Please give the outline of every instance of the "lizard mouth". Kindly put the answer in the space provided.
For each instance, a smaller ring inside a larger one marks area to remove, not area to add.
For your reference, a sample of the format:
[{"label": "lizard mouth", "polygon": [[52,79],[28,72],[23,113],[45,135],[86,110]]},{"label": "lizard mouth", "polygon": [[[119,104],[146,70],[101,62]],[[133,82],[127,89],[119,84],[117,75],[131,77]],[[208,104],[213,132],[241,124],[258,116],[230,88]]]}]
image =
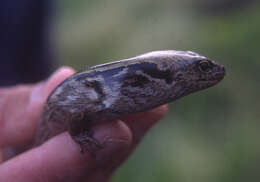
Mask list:
[{"label": "lizard mouth", "polygon": [[214,77],[217,79],[222,80],[224,77],[226,73],[225,68],[223,65],[219,65],[218,70],[214,73]]},{"label": "lizard mouth", "polygon": [[213,77],[218,80],[219,80],[219,81],[223,79],[226,73],[225,68],[223,65],[219,65],[216,70],[213,74]]},{"label": "lizard mouth", "polygon": [[206,82],[213,83],[217,83],[222,80],[225,76],[225,70],[224,66],[220,65],[218,65],[212,72],[207,74],[205,77],[200,79],[199,82],[204,83],[208,83]]}]

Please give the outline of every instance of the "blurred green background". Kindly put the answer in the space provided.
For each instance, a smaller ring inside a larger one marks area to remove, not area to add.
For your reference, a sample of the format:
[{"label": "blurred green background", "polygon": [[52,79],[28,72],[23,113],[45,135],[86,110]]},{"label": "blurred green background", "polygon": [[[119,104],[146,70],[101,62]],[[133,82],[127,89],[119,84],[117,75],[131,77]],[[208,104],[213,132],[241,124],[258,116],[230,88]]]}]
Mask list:
[{"label": "blurred green background", "polygon": [[56,17],[53,23],[53,38],[61,65],[69,65],[77,69],[81,69],[87,66],[130,57],[153,50],[173,49],[182,50],[191,50],[202,54],[225,65],[227,72],[226,78],[216,87],[188,96],[169,105],[169,113],[160,123],[151,130],[137,150],[115,175],[111,181],[116,182],[170,181],[187,182],[229,182],[260,181],[260,146],[259,142],[260,134],[259,112],[260,70],[259,52],[260,34],[260,2],[249,0],[199,0],[195,1],[189,0],[130,0],[126,1],[114,0],[105,1],[89,0],[72,1],[68,0],[61,0],[57,2]]}]

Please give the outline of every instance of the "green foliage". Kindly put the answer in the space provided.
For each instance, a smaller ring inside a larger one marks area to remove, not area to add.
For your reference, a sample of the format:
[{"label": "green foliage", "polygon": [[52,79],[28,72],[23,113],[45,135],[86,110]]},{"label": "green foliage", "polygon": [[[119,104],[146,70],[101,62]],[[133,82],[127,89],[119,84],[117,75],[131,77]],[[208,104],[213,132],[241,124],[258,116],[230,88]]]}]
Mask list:
[{"label": "green foliage", "polygon": [[209,182],[220,182],[259,181],[260,146],[258,140],[260,133],[259,113],[260,69],[259,53],[260,31],[260,4],[256,3],[239,9],[230,9],[226,12],[210,13],[201,9],[203,3],[212,1],[200,0],[198,4],[191,0],[173,1],[168,0],[160,1],[141,0],[121,1],[117,0],[105,1],[84,0],[76,1],[70,1],[64,0],[58,4],[57,20],[54,27],[54,35],[57,45],[61,63],[73,66],[77,69],[81,69],[88,65],[93,65],[113,60],[130,57],[152,50],[175,49],[192,50],[203,54],[224,64],[227,70],[227,75],[224,81],[215,87],[184,98],[170,105],[168,116],[154,128],[146,137],[135,153],[118,172],[113,179],[114,182],[121,181],[148,181]]}]

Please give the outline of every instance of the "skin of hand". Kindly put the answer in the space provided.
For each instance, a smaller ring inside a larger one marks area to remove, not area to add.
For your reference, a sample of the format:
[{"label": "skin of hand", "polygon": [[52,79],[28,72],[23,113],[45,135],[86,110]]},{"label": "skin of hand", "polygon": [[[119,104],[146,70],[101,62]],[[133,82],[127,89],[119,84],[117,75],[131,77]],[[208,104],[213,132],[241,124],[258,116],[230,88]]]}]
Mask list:
[{"label": "skin of hand", "polygon": [[[86,152],[82,155],[77,144],[71,138],[67,132],[62,133],[54,137],[47,141],[42,145],[28,150],[8,160],[2,159],[4,162],[0,163],[0,181],[35,182],[63,182],[82,181],[103,182],[108,181],[111,176],[114,172],[130,155],[147,131],[164,116],[167,111],[167,106],[164,105],[152,110],[126,116],[111,122],[101,122],[93,127],[94,137],[104,145],[104,148],[97,150],[95,158]],[[0,148],[25,146],[30,144],[34,138],[38,122],[45,102],[48,96],[55,87],[66,78],[76,72],[68,67],[63,67],[58,70],[47,80],[37,84],[0,88]]]}]

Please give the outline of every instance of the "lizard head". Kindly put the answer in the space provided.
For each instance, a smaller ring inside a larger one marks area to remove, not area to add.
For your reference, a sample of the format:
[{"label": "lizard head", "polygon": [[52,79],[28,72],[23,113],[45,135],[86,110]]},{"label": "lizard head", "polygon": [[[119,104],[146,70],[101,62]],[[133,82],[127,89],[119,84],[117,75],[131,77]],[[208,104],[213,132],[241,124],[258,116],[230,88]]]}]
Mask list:
[{"label": "lizard head", "polygon": [[224,78],[225,74],[225,67],[205,57],[193,52],[189,51],[180,51],[180,54],[174,58],[178,57],[177,58],[178,66],[180,68],[175,68],[174,71],[174,80],[178,81],[180,84],[184,84],[184,87],[191,90],[192,92],[195,91],[205,89],[214,85],[221,81]]},{"label": "lizard head", "polygon": [[148,73],[153,78],[160,78],[159,83],[157,83],[162,89],[170,87],[172,92],[171,96],[164,96],[170,98],[173,100],[194,92],[208,88],[215,85],[223,79],[225,75],[225,71],[224,66],[219,64],[214,61],[210,60],[206,57],[190,51],[182,51],[168,50],[166,51],[157,51],[148,53],[140,56],[139,58],[144,60],[157,66],[155,69],[148,68],[147,66],[143,69],[145,73]]}]

